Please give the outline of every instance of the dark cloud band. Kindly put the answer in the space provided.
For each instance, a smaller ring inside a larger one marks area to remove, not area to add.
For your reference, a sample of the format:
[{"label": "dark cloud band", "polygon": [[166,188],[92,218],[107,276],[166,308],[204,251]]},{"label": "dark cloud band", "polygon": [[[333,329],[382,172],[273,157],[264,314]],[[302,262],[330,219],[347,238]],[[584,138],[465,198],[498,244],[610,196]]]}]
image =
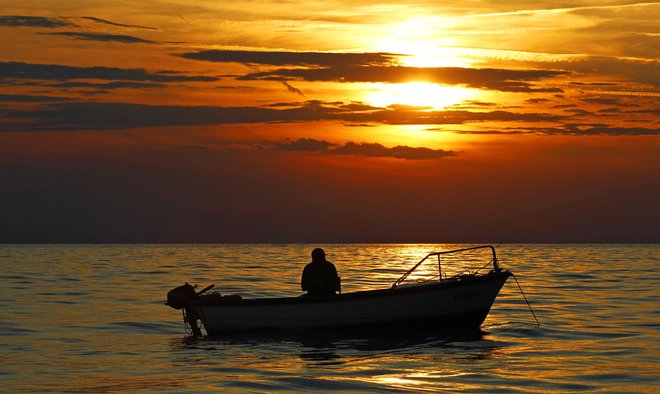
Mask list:
[{"label": "dark cloud band", "polygon": [[382,65],[394,63],[400,55],[385,53],[342,53],[320,52],[295,52],[273,51],[246,51],[224,50],[207,50],[181,54],[180,56],[187,59],[200,60],[215,62],[228,63],[232,62],[236,63],[277,66],[333,67],[351,65],[367,66],[368,65]]},{"label": "dark cloud band", "polygon": [[434,149],[423,147],[397,146],[388,148],[378,143],[362,143],[348,142],[343,145],[338,145],[320,140],[305,138],[275,144],[276,148],[283,151],[312,152],[331,154],[348,155],[357,155],[370,157],[391,158],[410,160],[424,160],[439,159],[450,156],[456,155],[456,152],[439,149]]},{"label": "dark cloud band", "polygon": [[100,18],[87,16],[81,17],[53,17],[33,16],[11,15],[0,16],[0,26],[17,27],[27,27],[50,28],[73,27],[77,26],[72,20],[86,20],[102,24],[127,28],[151,30],[157,30],[156,28],[152,27],[119,23]]},{"label": "dark cloud band", "polygon": [[76,25],[64,18],[58,18],[34,16],[0,16],[0,26],[19,27],[31,27],[50,28],[71,27]]},{"label": "dark cloud band", "polygon": [[511,92],[562,92],[558,87],[537,87],[532,82],[547,78],[551,78],[567,74],[565,71],[545,70],[474,69],[453,67],[407,67],[399,65],[399,61],[406,55],[387,53],[336,53],[314,52],[277,52],[211,50],[185,53],[179,56],[189,59],[217,62],[234,62],[252,65],[291,67],[250,73],[236,78],[242,80],[300,81],[404,83],[414,81],[420,81],[443,84],[457,85]]},{"label": "dark cloud band", "polygon": [[148,40],[133,36],[126,35],[108,34],[91,33],[77,32],[51,32],[47,33],[38,33],[44,35],[52,35],[63,36],[68,37],[74,39],[92,41],[110,42],[127,43],[155,43],[154,41]]},{"label": "dark cloud band", "polygon": [[61,81],[75,79],[96,79],[116,81],[118,80],[129,81],[168,82],[213,81],[218,79],[214,77],[204,76],[187,75],[183,73],[174,71],[150,71],[136,68],[130,69],[96,66],[98,67],[80,67],[50,64],[38,64],[19,62],[0,62],[0,81],[14,79],[48,80]]},{"label": "dark cloud band", "polygon": [[567,74],[566,72],[546,70],[521,70],[450,68],[423,68],[396,66],[336,66],[338,67],[312,68],[279,69],[271,71],[251,73],[237,78],[241,80],[274,80],[279,81],[293,80],[339,82],[367,82],[402,83],[417,81],[454,85],[462,85],[470,87],[512,92],[561,92],[561,89],[554,87],[536,87],[529,81],[535,81]]},{"label": "dark cloud band", "polygon": [[23,119],[31,119],[32,123],[21,121],[9,126],[9,131],[96,130],[113,130],[146,127],[171,126],[191,126],[279,122],[338,121],[353,123],[374,123],[398,125],[413,124],[460,124],[485,121],[505,121],[538,122],[558,121],[564,119],[555,115],[498,111],[485,112],[455,111],[425,111],[413,108],[375,108],[369,111],[354,111],[354,103],[347,105],[336,103],[323,103],[316,101],[309,101],[301,105],[284,109],[257,107],[170,106],[160,106],[124,103],[82,102],[69,102],[45,105],[35,110],[12,110],[5,113],[6,118]]}]

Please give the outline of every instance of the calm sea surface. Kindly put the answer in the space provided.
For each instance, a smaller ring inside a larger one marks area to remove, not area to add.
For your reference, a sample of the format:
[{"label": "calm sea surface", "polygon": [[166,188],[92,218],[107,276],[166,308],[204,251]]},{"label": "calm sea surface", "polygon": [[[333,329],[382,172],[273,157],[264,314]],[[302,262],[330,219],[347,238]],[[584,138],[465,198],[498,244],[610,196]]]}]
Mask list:
[{"label": "calm sea surface", "polygon": [[555,392],[578,391],[619,392],[660,392],[660,245],[499,245],[498,254],[502,267],[514,271],[542,324],[538,328],[512,277],[508,280],[480,332],[460,334],[442,334],[419,327],[391,334],[318,334],[190,339],[185,332],[180,313],[163,305],[167,291],[187,281],[203,286],[213,283],[223,294],[240,294],[244,297],[299,296],[299,276],[313,246],[323,246],[340,273],[344,292],[387,287],[426,253],[465,245],[0,245],[0,392],[295,392],[326,391],[372,392]]}]

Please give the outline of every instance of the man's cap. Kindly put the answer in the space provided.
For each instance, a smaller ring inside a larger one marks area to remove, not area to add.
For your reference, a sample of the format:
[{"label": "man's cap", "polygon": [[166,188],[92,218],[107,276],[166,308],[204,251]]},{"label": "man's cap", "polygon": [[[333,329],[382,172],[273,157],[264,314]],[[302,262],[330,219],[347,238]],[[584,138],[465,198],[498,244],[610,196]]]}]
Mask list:
[{"label": "man's cap", "polygon": [[316,248],[311,252],[312,257],[320,256],[324,256],[326,255],[325,251],[321,248]]}]

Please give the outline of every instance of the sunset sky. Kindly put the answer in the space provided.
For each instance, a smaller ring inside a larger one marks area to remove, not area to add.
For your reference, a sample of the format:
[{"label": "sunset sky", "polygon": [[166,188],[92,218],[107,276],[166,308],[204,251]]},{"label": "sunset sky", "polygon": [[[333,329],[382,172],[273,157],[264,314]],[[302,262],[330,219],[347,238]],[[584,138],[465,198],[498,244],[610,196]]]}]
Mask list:
[{"label": "sunset sky", "polygon": [[660,242],[660,2],[608,1],[322,1],[127,1],[22,1],[0,2],[0,242]]}]

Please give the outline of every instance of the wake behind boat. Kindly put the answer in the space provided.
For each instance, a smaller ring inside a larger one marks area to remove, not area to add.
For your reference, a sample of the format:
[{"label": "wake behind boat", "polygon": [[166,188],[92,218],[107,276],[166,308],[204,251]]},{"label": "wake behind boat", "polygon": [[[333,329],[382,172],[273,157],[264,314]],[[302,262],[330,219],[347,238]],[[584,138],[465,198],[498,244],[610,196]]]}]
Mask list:
[{"label": "wake behind boat", "polygon": [[[310,296],[244,299],[239,296],[222,296],[218,293],[204,294],[214,286],[212,285],[198,292],[189,284],[175,288],[168,293],[167,305],[184,311],[184,319],[190,326],[194,335],[203,335],[197,321],[201,322],[208,335],[281,330],[334,329],[347,328],[391,329],[403,325],[422,324],[443,330],[456,329],[477,329],[486,318],[498,294],[511,272],[500,268],[494,246],[482,246],[430,253],[423,258],[389,287],[385,289],[352,292],[321,297]],[[474,271],[463,271],[449,277],[443,276],[442,257],[446,255],[458,254],[479,249],[489,249],[493,252],[491,260]],[[404,283],[415,270],[433,257],[437,257],[438,274],[436,280],[410,284]],[[492,268],[483,273],[491,264]]]}]

